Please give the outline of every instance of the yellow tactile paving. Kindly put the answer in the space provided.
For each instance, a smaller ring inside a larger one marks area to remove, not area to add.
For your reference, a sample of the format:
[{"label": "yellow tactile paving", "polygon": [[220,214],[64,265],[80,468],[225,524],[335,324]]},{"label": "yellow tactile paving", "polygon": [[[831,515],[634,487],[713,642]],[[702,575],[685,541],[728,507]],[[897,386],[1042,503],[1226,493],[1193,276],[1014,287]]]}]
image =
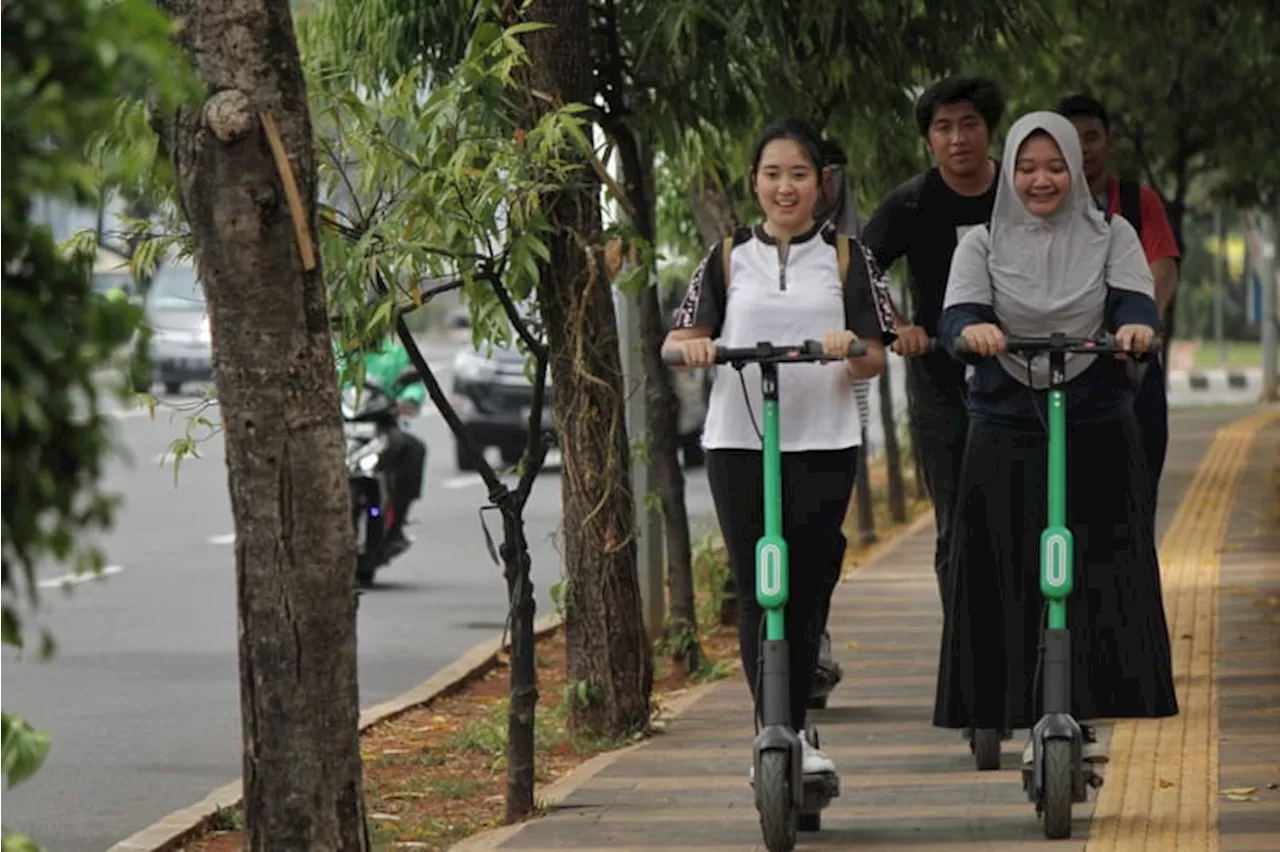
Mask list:
[{"label": "yellow tactile paving", "polygon": [[1248,416],[1220,430],[1201,464],[1161,545],[1164,602],[1169,623],[1180,712],[1176,717],[1154,721],[1121,720],[1112,732],[1107,780],[1097,800],[1087,852],[1218,851],[1218,700],[1214,658],[1217,641],[1217,598],[1221,548],[1250,446],[1256,433],[1280,417],[1280,409],[1274,408]]}]

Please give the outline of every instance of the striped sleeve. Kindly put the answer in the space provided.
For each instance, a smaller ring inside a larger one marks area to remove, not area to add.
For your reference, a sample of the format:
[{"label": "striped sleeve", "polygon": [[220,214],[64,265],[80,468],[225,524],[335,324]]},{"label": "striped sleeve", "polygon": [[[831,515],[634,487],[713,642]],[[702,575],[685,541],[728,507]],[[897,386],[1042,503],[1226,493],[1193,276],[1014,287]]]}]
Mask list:
[{"label": "striped sleeve", "polygon": [[706,330],[712,338],[718,337],[723,323],[727,287],[724,278],[723,243],[714,244],[693,272],[688,289],[673,317],[673,328],[684,329],[697,328]]}]

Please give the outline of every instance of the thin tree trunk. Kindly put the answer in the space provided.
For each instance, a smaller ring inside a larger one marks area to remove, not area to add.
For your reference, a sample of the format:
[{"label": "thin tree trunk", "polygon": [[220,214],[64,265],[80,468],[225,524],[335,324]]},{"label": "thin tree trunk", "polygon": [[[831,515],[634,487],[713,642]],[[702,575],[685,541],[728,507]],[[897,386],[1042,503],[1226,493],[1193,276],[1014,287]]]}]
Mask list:
[{"label": "thin tree trunk", "polygon": [[[548,239],[551,261],[543,267],[537,295],[548,332],[555,415],[563,456],[563,527],[565,543],[567,675],[571,691],[570,725],[576,730],[615,736],[646,728],[649,720],[649,699],[653,676],[651,651],[643,621],[636,562],[634,505],[629,482],[629,447],[624,418],[625,402],[612,288],[605,274],[600,242],[599,182],[585,164],[575,181],[544,201],[554,232]],[[530,87],[561,103],[589,103],[593,92],[589,3],[585,0],[538,0],[527,7],[526,18],[552,26],[527,35]],[[550,108],[543,98],[531,98],[530,123]],[[581,156],[566,150],[565,157]]]},{"label": "thin tree trunk", "polygon": [[[210,96],[201,108],[158,119],[164,146],[174,165],[179,200],[196,239],[198,268],[207,297],[213,340],[214,375],[222,420],[235,536],[246,849],[367,850],[363,813],[356,668],[355,549],[343,459],[343,442],[325,293],[316,242],[316,172],[304,81],[287,0],[166,0],[167,9],[186,22],[178,34]],[[294,222],[286,192],[296,182],[300,221]],[[288,157],[282,164],[272,157],[271,126]]]},{"label": "thin tree trunk", "polygon": [[[670,613],[666,632],[673,659],[689,674],[701,668],[702,657],[698,634],[692,567],[690,528],[685,497],[685,482],[678,451],[679,421],[679,403],[673,388],[669,371],[661,359],[661,348],[665,332],[658,295],[656,271],[651,269],[647,286],[639,293],[640,325],[648,401],[648,440],[654,484],[662,506]],[[629,128],[623,127],[617,135],[628,195],[634,207],[634,224],[640,237],[652,244],[656,239],[656,217],[652,150]]]},{"label": "thin tree trunk", "polygon": [[535,605],[531,577],[531,561],[522,517],[523,505],[512,505],[502,510],[504,539],[500,548],[509,600],[513,602],[510,644],[510,698],[508,707],[507,780],[504,821],[510,825],[529,816],[535,809],[535,721],[537,699],[534,630]]},{"label": "thin tree trunk", "polygon": [[[704,245],[710,246],[732,234],[738,223],[731,200],[708,178],[698,187],[689,192],[690,208]],[[738,592],[733,572],[728,570],[725,576],[718,619],[720,626],[736,625],[738,620]],[[723,176],[724,168],[718,169]]]},{"label": "thin tree trunk", "polygon": [[[738,223],[731,199],[708,177],[696,188],[689,193],[690,208],[704,244],[709,246],[731,234]],[[719,168],[719,173],[722,179],[725,175],[725,169]]]},{"label": "thin tree trunk", "polygon": [[895,413],[893,408],[892,389],[889,364],[887,361],[879,379],[879,391],[881,422],[884,434],[889,506],[892,520],[896,523],[904,523],[906,519],[905,487],[903,479],[901,450],[898,439]]},{"label": "thin tree trunk", "polygon": [[864,428],[862,443],[858,449],[858,468],[855,480],[856,513],[859,544],[864,546],[878,541],[875,529],[874,506],[870,483],[869,456],[867,445],[867,434]]}]

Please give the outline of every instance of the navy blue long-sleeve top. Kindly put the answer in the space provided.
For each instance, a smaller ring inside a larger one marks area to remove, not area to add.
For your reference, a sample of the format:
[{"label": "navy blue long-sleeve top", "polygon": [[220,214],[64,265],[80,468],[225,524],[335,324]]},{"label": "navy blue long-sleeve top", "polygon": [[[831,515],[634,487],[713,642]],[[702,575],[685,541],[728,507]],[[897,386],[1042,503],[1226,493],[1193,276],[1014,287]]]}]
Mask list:
[{"label": "navy blue long-sleeve top", "polygon": [[[987,323],[1001,325],[996,310],[989,304],[963,303],[947,304],[938,325],[938,337],[951,356],[974,366],[967,388],[967,405],[972,416],[1004,420],[1042,420],[1046,413],[1048,391],[1032,389],[1009,374],[997,359],[961,356],[956,349],[956,342],[968,325]],[[1131,410],[1135,391],[1130,377],[1131,363],[1103,355],[1065,386],[1067,418],[1072,422],[1107,420],[1122,417]],[[1112,331],[1126,324],[1147,325],[1159,332],[1158,310],[1150,292],[1107,286],[1103,326]],[[1131,227],[1119,219],[1117,228],[1126,229],[1141,257],[1139,245]],[[967,235],[966,241],[981,242],[986,233]],[[1056,330],[1047,324],[1043,334],[1047,335]],[[1150,273],[1143,262],[1142,270],[1149,280]]]}]

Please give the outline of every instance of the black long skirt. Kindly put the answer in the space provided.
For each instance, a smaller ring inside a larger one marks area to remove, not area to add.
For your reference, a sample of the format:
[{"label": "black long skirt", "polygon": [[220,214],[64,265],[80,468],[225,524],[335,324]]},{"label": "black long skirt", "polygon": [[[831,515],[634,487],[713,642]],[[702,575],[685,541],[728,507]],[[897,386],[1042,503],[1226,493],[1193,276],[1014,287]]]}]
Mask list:
[{"label": "black long skirt", "polygon": [[[1039,638],[1048,611],[1039,587],[1039,538],[1047,520],[1047,435],[1042,423],[973,420],[969,429],[955,507],[954,537],[945,582],[946,601],[934,720],[935,727],[1030,728],[1042,713],[1041,689],[1036,680]],[[1066,522],[1074,537],[1074,590],[1067,603],[1073,655],[1072,714],[1077,719],[1164,717],[1178,713],[1172,674],[1171,653],[1153,532],[1143,520],[1147,511],[1147,475],[1137,426],[1131,414],[1125,419],[1068,425]]]}]

